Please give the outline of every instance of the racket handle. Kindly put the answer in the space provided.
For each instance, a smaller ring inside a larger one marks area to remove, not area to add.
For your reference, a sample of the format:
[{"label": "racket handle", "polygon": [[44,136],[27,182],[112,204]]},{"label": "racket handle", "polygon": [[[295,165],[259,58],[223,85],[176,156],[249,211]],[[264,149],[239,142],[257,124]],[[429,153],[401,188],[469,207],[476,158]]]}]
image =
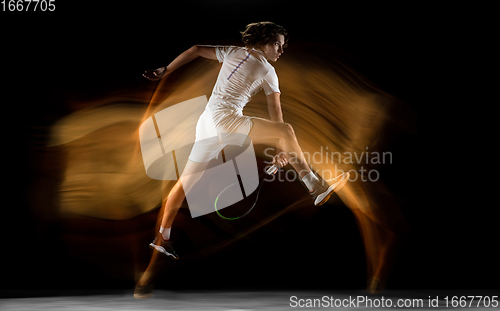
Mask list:
[{"label": "racket handle", "polygon": [[276,171],[277,173],[278,167],[276,164],[273,164],[270,168],[266,170],[266,173],[269,175],[271,175],[275,173]]}]

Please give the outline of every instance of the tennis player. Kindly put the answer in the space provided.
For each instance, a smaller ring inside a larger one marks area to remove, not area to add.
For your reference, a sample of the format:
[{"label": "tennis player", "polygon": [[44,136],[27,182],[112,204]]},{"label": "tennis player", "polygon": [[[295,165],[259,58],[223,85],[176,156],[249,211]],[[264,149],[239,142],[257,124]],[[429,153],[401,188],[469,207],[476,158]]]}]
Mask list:
[{"label": "tennis player", "polygon": [[[154,81],[164,78],[180,67],[199,57],[219,61],[222,65],[215,86],[205,109],[198,121],[196,128],[196,139],[185,168],[180,179],[176,183],[163,203],[161,224],[155,240],[149,245],[160,253],[175,259],[179,258],[170,240],[172,223],[186,195],[199,178],[200,174],[194,174],[205,169],[210,161],[216,157],[226,145],[243,145],[246,139],[250,138],[253,144],[264,144],[276,147],[277,153],[272,162],[278,167],[283,167],[289,162],[298,173],[317,206],[324,204],[334,192],[339,191],[349,179],[349,173],[340,175],[328,184],[312,172],[303,155],[292,126],[283,120],[278,76],[272,64],[281,57],[288,42],[288,33],[283,27],[271,22],[250,23],[241,33],[244,47],[232,46],[207,46],[195,45],[178,56],[167,66],[144,72],[144,78]],[[259,90],[265,91],[270,119],[247,116],[243,114],[244,107]],[[138,298],[150,297],[152,276],[148,268],[137,284],[134,296]]]}]

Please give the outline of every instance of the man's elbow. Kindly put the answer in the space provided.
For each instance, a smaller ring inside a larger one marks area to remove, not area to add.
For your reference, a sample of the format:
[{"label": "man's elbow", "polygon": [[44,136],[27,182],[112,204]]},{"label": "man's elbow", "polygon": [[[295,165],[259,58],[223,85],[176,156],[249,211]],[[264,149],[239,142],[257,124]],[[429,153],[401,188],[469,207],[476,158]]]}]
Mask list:
[{"label": "man's elbow", "polygon": [[194,55],[198,56],[202,56],[200,54],[200,47],[197,45],[193,45],[192,47],[187,50]]}]

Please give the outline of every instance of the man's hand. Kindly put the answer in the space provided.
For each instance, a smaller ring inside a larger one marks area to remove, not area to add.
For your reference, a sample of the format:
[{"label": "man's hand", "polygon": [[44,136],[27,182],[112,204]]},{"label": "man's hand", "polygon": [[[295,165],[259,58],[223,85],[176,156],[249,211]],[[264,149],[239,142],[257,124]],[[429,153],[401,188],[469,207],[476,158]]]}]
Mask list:
[{"label": "man's hand", "polygon": [[286,158],[286,154],[285,152],[281,152],[274,156],[273,161],[272,163],[277,165],[278,167],[282,168],[288,164],[288,159]]},{"label": "man's hand", "polygon": [[146,78],[152,81],[156,81],[161,79],[168,75],[166,68],[167,67],[160,67],[160,68],[153,70],[148,70],[142,75]]}]

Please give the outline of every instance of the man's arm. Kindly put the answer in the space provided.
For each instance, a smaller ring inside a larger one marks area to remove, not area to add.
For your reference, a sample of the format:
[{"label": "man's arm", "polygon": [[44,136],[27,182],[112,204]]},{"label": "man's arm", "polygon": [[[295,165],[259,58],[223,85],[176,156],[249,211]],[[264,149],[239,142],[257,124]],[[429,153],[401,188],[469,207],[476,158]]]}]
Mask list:
[{"label": "man's arm", "polygon": [[196,45],[182,53],[177,57],[167,66],[163,67],[153,70],[148,70],[142,75],[150,80],[155,81],[160,79],[171,73],[186,64],[201,56],[204,58],[218,60],[215,51],[215,47],[211,46],[202,46]]},{"label": "man's arm", "polygon": [[266,96],[268,105],[268,109],[271,121],[279,122],[283,123],[283,116],[281,106],[280,98],[280,94],[279,92],[275,92]]},{"label": "man's arm", "polygon": [[[280,96],[280,92],[275,92],[266,96],[268,105],[268,109],[271,121],[284,123],[283,116],[281,107]],[[288,162],[288,154],[282,151],[283,149],[283,141],[279,140],[276,147],[276,155],[273,159],[272,163],[278,165],[278,167],[284,167]]]},{"label": "man's arm", "polygon": [[182,53],[169,64],[166,68],[166,73],[168,74],[174,71],[184,65],[192,61],[200,56],[204,58],[217,60],[215,51],[215,47],[212,47],[195,45],[189,49]]}]

